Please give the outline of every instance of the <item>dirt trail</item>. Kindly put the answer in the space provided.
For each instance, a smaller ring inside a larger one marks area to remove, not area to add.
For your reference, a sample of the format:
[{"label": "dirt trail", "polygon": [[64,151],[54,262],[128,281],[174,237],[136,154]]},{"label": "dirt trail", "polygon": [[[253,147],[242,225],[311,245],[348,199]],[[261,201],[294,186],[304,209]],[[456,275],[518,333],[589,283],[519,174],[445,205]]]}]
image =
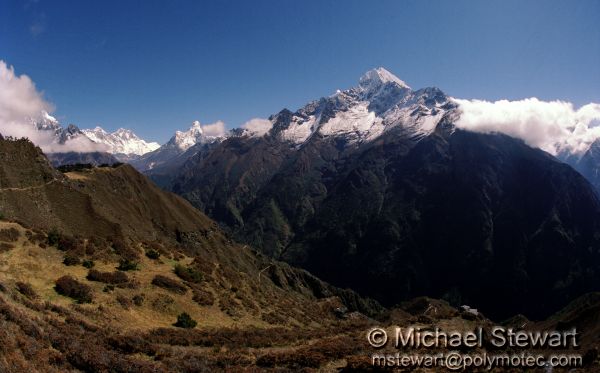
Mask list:
[{"label": "dirt trail", "polygon": [[41,185],[34,186],[21,188],[12,187],[4,188],[0,188],[0,191],[23,191],[37,189],[42,188],[55,182],[58,181],[57,179],[53,179]]}]

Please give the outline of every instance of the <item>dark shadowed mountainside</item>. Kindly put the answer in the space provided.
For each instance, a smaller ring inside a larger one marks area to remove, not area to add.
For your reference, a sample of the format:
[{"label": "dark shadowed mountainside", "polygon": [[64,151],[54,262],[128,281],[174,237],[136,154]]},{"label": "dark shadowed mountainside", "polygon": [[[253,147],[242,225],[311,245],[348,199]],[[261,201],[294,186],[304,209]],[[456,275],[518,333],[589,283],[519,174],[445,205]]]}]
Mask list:
[{"label": "dark shadowed mountainside", "polygon": [[472,133],[457,129],[453,124],[459,113],[451,100],[435,87],[414,91],[378,70],[363,77],[360,86],[311,103],[296,112],[285,110],[270,118],[273,127],[265,136],[233,135],[207,153],[188,159],[173,178],[170,189],[191,202],[230,231],[236,239],[249,244],[274,257],[305,268],[336,285],[352,288],[389,306],[418,295],[442,297],[456,304],[469,303],[498,318],[522,312],[533,318],[544,317],[586,291],[597,290],[600,284],[600,203],[591,185],[574,169],[541,150],[529,147],[521,141],[504,135]]}]

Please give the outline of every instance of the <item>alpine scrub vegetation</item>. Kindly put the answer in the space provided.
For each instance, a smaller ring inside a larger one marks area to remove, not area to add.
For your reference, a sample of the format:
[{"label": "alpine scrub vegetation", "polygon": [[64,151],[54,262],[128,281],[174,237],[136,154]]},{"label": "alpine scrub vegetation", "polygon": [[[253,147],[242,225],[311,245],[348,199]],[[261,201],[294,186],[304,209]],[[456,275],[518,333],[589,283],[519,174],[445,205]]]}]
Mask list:
[{"label": "alpine scrub vegetation", "polygon": [[55,284],[55,288],[56,292],[60,294],[74,299],[78,301],[78,303],[91,303],[93,299],[93,292],[91,288],[87,285],[79,282],[71,276],[66,275],[56,280]]},{"label": "alpine scrub vegetation", "polygon": [[177,294],[185,294],[187,291],[187,287],[183,285],[179,282],[168,277],[161,275],[157,275],[153,278],[152,283],[154,285],[170,291]]},{"label": "alpine scrub vegetation", "polygon": [[161,254],[157,251],[153,249],[149,249],[149,250],[145,252],[145,255],[150,259],[156,260],[159,259],[160,255]]},{"label": "alpine scrub vegetation", "polygon": [[178,315],[176,323],[173,324],[173,326],[186,329],[192,329],[196,327],[197,323],[196,321],[192,319],[190,315],[185,312]]},{"label": "alpine scrub vegetation", "polygon": [[185,281],[193,283],[198,283],[202,282],[203,278],[202,273],[198,270],[192,267],[187,267],[180,264],[176,264],[174,268],[174,273],[180,278]]}]

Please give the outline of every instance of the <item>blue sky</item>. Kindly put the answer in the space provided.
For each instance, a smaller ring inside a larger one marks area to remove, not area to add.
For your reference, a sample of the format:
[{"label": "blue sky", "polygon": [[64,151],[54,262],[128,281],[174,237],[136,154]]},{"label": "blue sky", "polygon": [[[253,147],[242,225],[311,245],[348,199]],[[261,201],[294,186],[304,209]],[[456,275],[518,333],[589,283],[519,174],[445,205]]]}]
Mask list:
[{"label": "blue sky", "polygon": [[74,123],[84,128],[102,125],[107,131],[126,126],[147,139],[165,142],[176,129],[185,129],[195,118],[206,124],[222,119],[231,129],[254,117],[267,117],[285,107],[295,110],[308,101],[354,85],[367,69],[383,66],[415,88],[434,85],[455,97],[493,100],[535,97],[545,100],[562,99],[581,105],[600,100],[600,1],[296,1],[286,0],[260,1],[25,1],[3,0],[0,4],[0,57],[15,68],[17,74],[28,74],[56,108],[55,114],[64,123]]}]

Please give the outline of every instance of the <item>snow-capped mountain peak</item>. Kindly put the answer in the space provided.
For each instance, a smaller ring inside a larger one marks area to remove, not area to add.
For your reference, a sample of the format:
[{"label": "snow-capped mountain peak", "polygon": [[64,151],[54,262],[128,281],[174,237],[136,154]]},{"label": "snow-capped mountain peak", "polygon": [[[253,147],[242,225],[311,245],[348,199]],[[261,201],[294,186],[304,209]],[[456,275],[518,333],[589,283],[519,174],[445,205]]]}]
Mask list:
[{"label": "snow-capped mountain peak", "polygon": [[196,144],[204,141],[207,136],[205,136],[202,126],[200,122],[196,120],[192,124],[188,131],[176,131],[174,137],[170,141],[171,144],[184,151]]},{"label": "snow-capped mountain peak", "polygon": [[46,111],[42,111],[42,119],[47,122],[50,123],[58,124],[58,120],[47,112]]},{"label": "snow-capped mountain peak", "polygon": [[281,118],[273,118],[273,129],[282,139],[300,145],[317,133],[321,136],[344,138],[343,143],[350,145],[373,140],[393,128],[401,129],[404,134],[417,139],[432,132],[443,117],[458,106],[438,88],[426,88],[414,91],[404,82],[384,68],[378,68],[369,71],[360,78],[358,86],[342,91],[337,91],[334,95],[311,102],[296,112]]},{"label": "snow-capped mountain peak", "polygon": [[87,130],[85,131],[95,132],[95,133],[108,135],[108,131],[107,133],[102,127],[98,126],[97,126],[93,129],[91,130]]},{"label": "snow-capped mountain peak", "polygon": [[51,130],[56,132],[62,129],[57,119],[44,110],[41,114],[37,119],[32,118],[31,121],[34,125],[37,130]]},{"label": "snow-capped mountain peak", "polygon": [[93,129],[81,130],[88,138],[96,143],[103,144],[108,146],[108,152],[112,154],[124,154],[129,156],[136,155],[142,155],[158,148],[160,145],[155,142],[147,142],[139,137],[130,130],[121,128],[110,134],[100,127],[98,126]]},{"label": "snow-capped mountain peak", "polygon": [[370,90],[375,89],[387,83],[394,83],[400,87],[407,89],[412,89],[407,84],[389,71],[382,67],[378,67],[367,72],[360,78],[359,83],[359,87],[365,90]]}]

